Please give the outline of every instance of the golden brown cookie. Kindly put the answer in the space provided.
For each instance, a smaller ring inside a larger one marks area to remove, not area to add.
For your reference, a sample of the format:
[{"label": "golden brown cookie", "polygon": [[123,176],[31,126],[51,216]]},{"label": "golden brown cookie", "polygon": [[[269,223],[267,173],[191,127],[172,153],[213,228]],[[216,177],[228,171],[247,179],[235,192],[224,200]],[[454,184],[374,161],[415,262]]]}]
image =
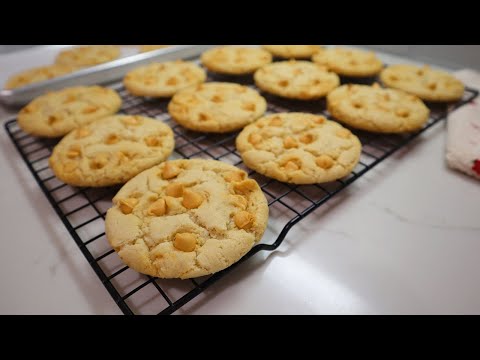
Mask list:
[{"label": "golden brown cookie", "polygon": [[92,45],[90,46],[81,46],[61,51],[57,56],[55,60],[56,64],[66,65],[82,67],[92,66],[118,59],[121,53],[119,47],[108,45]]},{"label": "golden brown cookie", "polygon": [[280,57],[286,59],[309,59],[316,53],[322,51],[322,47],[318,45],[263,45],[262,47],[276,57]]},{"label": "golden brown cookie", "polygon": [[89,87],[79,86],[48,93],[37,98],[32,101],[19,112],[18,117],[18,124],[25,132],[36,136],[45,137],[59,137],[68,133],[74,129],[88,124],[94,121],[116,113],[121,107],[122,101],[119,95],[113,89],[96,86]]},{"label": "golden brown cookie", "polygon": [[357,49],[341,48],[330,48],[316,54],[311,58],[314,62],[325,66],[330,70],[341,76],[356,77],[369,77],[377,75],[382,69],[383,65],[380,59],[378,59],[374,52],[369,52]]},{"label": "golden brown cookie", "polygon": [[462,98],[464,91],[464,84],[447,72],[431,69],[429,66],[419,67],[412,65],[391,65],[380,73],[380,78],[385,86],[405,91],[409,93],[417,96],[426,101],[439,102],[446,102],[458,100]]},{"label": "golden brown cookie", "polygon": [[139,50],[141,53],[148,52],[156,50],[165,48],[170,46],[172,45],[141,45],[139,48]]},{"label": "golden brown cookie", "polygon": [[339,78],[335,73],[327,71],[325,67],[306,61],[298,61],[292,60],[290,61],[276,62],[265,66],[259,69],[254,75],[255,83],[260,89],[266,92],[283,97],[302,100],[312,100],[324,97],[335,88],[339,86],[340,82]]},{"label": "golden brown cookie", "polygon": [[203,53],[201,57],[202,64],[210,71],[222,74],[233,75],[241,75],[250,74],[272,61],[272,57],[269,52],[259,48],[232,46],[228,46],[224,47],[219,47],[208,50]]},{"label": "golden brown cookie", "polygon": [[22,87],[30,84],[37,83],[45,81],[62,76],[66,75],[73,72],[78,69],[78,67],[67,65],[50,65],[30,69],[23,71],[12,76],[8,79],[5,85],[5,89],[14,89]]},{"label": "golden brown cookie", "polygon": [[245,165],[261,174],[283,182],[298,184],[309,184],[329,182],[347,176],[355,167],[359,161],[361,150],[361,144],[357,137],[348,130],[337,123],[326,119],[322,116],[304,113],[278,113],[266,116],[245,128],[236,139],[236,145]]},{"label": "golden brown cookie", "polygon": [[222,133],[238,130],[251,123],[263,115],[266,110],[267,106],[266,100],[254,90],[248,87],[237,84],[231,83],[210,82],[185,89],[177,93],[172,99],[168,106],[168,110],[173,119],[183,126],[194,131]]},{"label": "golden brown cookie", "polygon": [[327,98],[328,110],[334,118],[352,127],[373,132],[392,133],[399,133],[412,131],[420,129],[428,120],[430,111],[418,97],[411,95],[399,90],[382,88],[377,85],[372,86],[358,85],[350,85],[352,84],[339,87],[330,93]]},{"label": "golden brown cookie", "polygon": [[73,131],[63,138],[54,149],[49,161],[50,166],[57,177],[65,183],[76,186],[101,187],[124,183],[142,171],[160,163],[168,158],[174,147],[174,139],[172,130],[162,122],[154,119],[138,116],[117,115],[102,119]]},{"label": "golden brown cookie", "polygon": [[195,159],[169,161],[143,172],[128,182],[113,199],[113,207],[108,210],[105,223],[107,239],[123,261],[131,268],[142,273],[161,278],[192,278],[215,273],[224,269],[241,259],[262,237],[268,221],[268,206],[265,197],[256,181],[248,178],[245,172],[231,165],[219,161]]},{"label": "golden brown cookie", "polygon": [[204,70],[192,62],[186,62],[179,60],[178,61],[159,63],[154,63],[134,69],[125,76],[123,83],[127,90],[134,95],[138,96],[157,97],[170,97],[180,90],[195,85],[205,82],[206,78],[206,74]]}]

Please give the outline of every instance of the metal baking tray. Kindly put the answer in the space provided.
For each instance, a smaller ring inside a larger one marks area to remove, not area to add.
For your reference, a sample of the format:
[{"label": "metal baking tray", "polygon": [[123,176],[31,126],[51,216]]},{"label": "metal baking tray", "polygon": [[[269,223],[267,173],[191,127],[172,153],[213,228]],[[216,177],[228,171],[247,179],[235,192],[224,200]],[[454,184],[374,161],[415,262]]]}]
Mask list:
[{"label": "metal baking tray", "polygon": [[5,89],[0,91],[0,102],[5,105],[10,106],[22,106],[47,91],[58,90],[67,87],[77,85],[91,85],[106,84],[114,82],[124,77],[127,72],[139,66],[158,61],[164,61],[180,59],[186,60],[198,57],[204,51],[217,45],[175,45],[169,47],[148,52],[131,55],[106,63],[82,69],[73,73],[45,81],[36,83],[19,88],[9,90]]}]

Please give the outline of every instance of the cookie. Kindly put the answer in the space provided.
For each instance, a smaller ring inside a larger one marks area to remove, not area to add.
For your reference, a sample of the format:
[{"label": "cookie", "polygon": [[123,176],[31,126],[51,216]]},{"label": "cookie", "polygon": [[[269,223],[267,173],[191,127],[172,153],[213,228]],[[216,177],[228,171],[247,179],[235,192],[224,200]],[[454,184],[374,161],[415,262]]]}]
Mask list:
[{"label": "cookie", "polygon": [[456,101],[462,98],[464,91],[464,86],[462,82],[446,72],[432,69],[429,66],[419,67],[412,65],[392,65],[382,71],[380,75],[380,79],[385,86],[402,90],[419,97],[424,100],[434,102],[445,102]]},{"label": "cookie", "polygon": [[206,74],[204,70],[192,62],[185,62],[181,60],[170,62],[154,63],[134,69],[125,76],[123,83],[127,90],[134,95],[138,96],[157,97],[170,97],[180,90],[195,85],[205,82],[206,78]]},{"label": "cookie", "polygon": [[322,66],[306,61],[300,61],[290,60],[292,61],[277,62],[267,65],[258,70],[254,75],[254,79],[257,86],[262,90],[269,93],[283,97],[302,100],[311,100],[321,98],[325,96],[340,84],[339,78],[335,73],[329,72]]},{"label": "cookie", "polygon": [[330,70],[341,76],[354,77],[371,77],[377,75],[382,70],[383,66],[381,60],[376,57],[375,53],[356,49],[340,48],[329,48],[324,51],[316,53],[312,58],[314,62],[325,66]]},{"label": "cookie", "polygon": [[143,172],[127,183],[113,199],[113,207],[108,210],[105,223],[107,239],[123,261],[131,268],[141,273],[161,278],[193,278],[215,273],[228,267],[242,258],[261,238],[266,228],[268,217],[268,206],[264,195],[256,181],[248,178],[245,172],[231,165],[219,161],[194,159],[169,161]]},{"label": "cookie", "polygon": [[118,94],[112,89],[98,86],[93,86],[87,87],[79,86],[48,93],[37,98],[32,101],[19,112],[18,117],[18,124],[25,132],[36,136],[45,137],[60,137],[81,126],[85,125],[109,115],[115,114],[121,107],[122,101]]},{"label": "cookie", "polygon": [[314,54],[323,50],[322,46],[316,45],[263,45],[262,47],[273,55],[277,57],[288,59],[310,59]]},{"label": "cookie", "polygon": [[261,174],[282,182],[297,184],[311,184],[329,182],[339,179],[349,174],[355,167],[359,161],[361,150],[361,144],[358,138],[341,125],[322,116],[305,113],[279,113],[266,116],[245,128],[236,139],[236,146],[246,166]]},{"label": "cookie", "polygon": [[148,52],[155,50],[161,49],[164,48],[171,46],[169,45],[141,45],[139,48],[139,50],[141,53]]},{"label": "cookie", "polygon": [[55,60],[55,64],[70,65],[82,67],[92,66],[108,62],[119,58],[121,53],[119,47],[107,45],[94,45],[90,46],[81,46],[61,51],[57,56]]},{"label": "cookie", "polygon": [[248,87],[232,83],[211,82],[188,88],[177,93],[172,99],[168,106],[168,110],[173,119],[183,126],[191,130],[202,132],[224,133],[234,131],[240,129],[256,120],[265,113],[267,106],[266,100],[254,90]]},{"label": "cookie", "polygon": [[341,86],[330,93],[327,98],[327,102],[328,110],[334,118],[352,127],[372,132],[391,133],[398,133],[414,131],[420,129],[428,121],[430,111],[418,97],[411,95],[399,90],[381,88],[377,84],[373,86],[359,85],[352,85],[351,84]]},{"label": "cookie", "polygon": [[160,163],[168,158],[174,147],[174,139],[172,130],[163,122],[140,116],[116,115],[102,119],[73,131],[64,137],[54,149],[49,161],[50,166],[57,177],[65,183],[76,186],[101,187],[124,183],[142,171]]},{"label": "cookie", "polygon": [[233,75],[243,75],[253,73],[261,67],[273,61],[269,52],[259,48],[229,46],[226,47],[219,47],[208,50],[201,55],[202,64],[210,71],[222,74]]},{"label": "cookie", "polygon": [[65,75],[69,74],[78,69],[77,67],[68,65],[52,65],[46,66],[38,67],[26,70],[16,74],[10,77],[7,81],[5,85],[5,89],[14,89],[22,87],[31,84],[41,82]]}]

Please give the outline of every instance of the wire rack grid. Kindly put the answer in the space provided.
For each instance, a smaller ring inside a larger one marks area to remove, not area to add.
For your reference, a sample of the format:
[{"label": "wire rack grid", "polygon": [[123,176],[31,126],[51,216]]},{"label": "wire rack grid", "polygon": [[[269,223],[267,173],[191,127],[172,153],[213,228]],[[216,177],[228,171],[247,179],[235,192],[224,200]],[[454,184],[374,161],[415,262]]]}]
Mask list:
[{"label": "wire rack grid", "polygon": [[[351,174],[345,178],[330,183],[298,186],[286,184],[262,176],[246,168],[235,148],[235,140],[237,133],[217,135],[196,133],[182,128],[171,119],[167,110],[168,101],[133,97],[118,83],[115,87],[123,99],[122,113],[148,116],[166,122],[174,130],[176,147],[172,158],[204,158],[225,161],[247,171],[260,185],[268,200],[271,218],[275,218],[276,225],[265,238],[237,263],[214,275],[188,280],[164,280],[142,275],[124,265],[109,245],[104,233],[104,221],[106,212],[111,205],[111,200],[120,187],[100,188],[77,188],[64,184],[56,178],[48,165],[48,159],[57,141],[37,138],[24,133],[18,126],[16,119],[8,121],[5,126],[10,138],[57,214],[97,275],[124,314],[172,314],[230,272],[240,267],[242,263],[260,251],[273,251],[280,245],[291,228],[306,216],[343,190],[368,171],[447,116],[452,111],[477,97],[478,91],[467,88],[463,99],[456,104],[444,105],[430,105],[431,117],[423,129],[415,133],[396,135],[375,134],[351,129],[359,138],[363,146],[360,162]],[[324,101],[308,102],[291,101],[262,94],[268,99],[268,113],[300,111],[329,116]],[[251,78],[228,78],[210,75],[208,80],[237,82],[254,87]]]}]

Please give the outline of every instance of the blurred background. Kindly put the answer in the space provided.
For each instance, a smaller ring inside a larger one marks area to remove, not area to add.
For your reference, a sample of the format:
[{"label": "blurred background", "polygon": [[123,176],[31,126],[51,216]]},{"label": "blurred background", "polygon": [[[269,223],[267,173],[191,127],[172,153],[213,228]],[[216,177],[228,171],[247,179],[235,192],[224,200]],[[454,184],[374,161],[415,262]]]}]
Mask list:
[{"label": "blurred background", "polygon": [[[434,64],[456,70],[467,67],[478,70],[480,70],[480,45],[355,45],[381,51],[409,58],[413,60]],[[12,52],[40,45],[0,45],[0,54],[5,53]]]}]

